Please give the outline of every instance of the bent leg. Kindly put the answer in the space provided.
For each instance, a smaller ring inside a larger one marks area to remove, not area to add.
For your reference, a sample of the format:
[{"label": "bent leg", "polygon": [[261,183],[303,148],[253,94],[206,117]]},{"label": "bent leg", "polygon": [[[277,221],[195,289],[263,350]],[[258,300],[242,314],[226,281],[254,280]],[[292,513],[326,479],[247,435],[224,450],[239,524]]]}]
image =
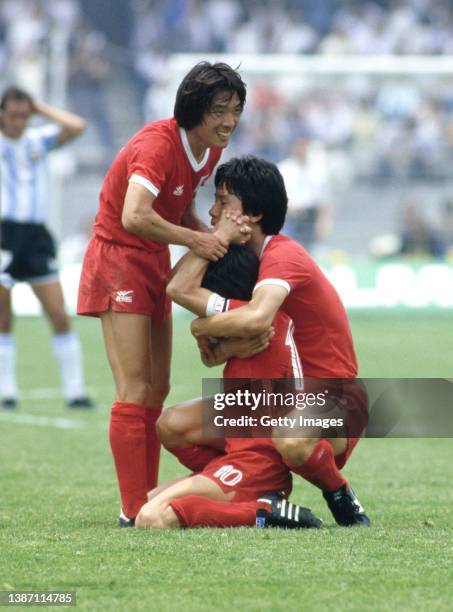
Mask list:
[{"label": "bent leg", "polygon": [[178,520],[179,525],[189,528],[194,527],[217,527],[221,528],[247,526],[254,526],[256,522],[256,511],[260,508],[261,504],[257,501],[234,502],[216,501],[194,496],[189,496],[172,501],[170,506]]},{"label": "bent leg", "polygon": [[157,431],[161,441],[168,451],[175,455],[184,466],[195,472],[201,471],[211,460],[223,454],[224,444],[224,439],[206,439],[203,435],[203,400],[200,398],[184,402],[164,410],[157,423]]},{"label": "bent leg", "polygon": [[198,474],[192,477],[187,477],[182,480],[176,482],[169,487],[164,489],[157,495],[144,504],[137,515],[135,525],[139,528],[153,527],[154,528],[168,528],[167,519],[172,516],[167,510],[173,501],[184,497],[193,496],[223,501],[228,501],[234,494],[234,492],[225,493],[214,481],[202,475]]},{"label": "bent leg", "polygon": [[308,438],[274,438],[273,442],[289,469],[320,489],[329,492],[337,490],[346,483],[335,462],[335,455],[341,455],[347,447],[347,438],[330,439]]},{"label": "bent leg", "polygon": [[[310,457],[316,445],[323,438],[315,437],[294,438],[292,437],[287,438],[273,437],[273,443],[275,447],[282,456],[284,460],[296,465],[300,465]],[[341,455],[347,449],[348,443],[348,438],[326,438],[332,448],[334,456]]]}]

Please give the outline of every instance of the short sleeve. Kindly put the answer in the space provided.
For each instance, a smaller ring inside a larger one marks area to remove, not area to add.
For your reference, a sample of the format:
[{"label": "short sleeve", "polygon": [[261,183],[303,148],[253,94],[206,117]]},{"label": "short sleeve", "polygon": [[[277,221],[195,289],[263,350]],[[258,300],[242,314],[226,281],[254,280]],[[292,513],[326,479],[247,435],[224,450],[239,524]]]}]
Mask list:
[{"label": "short sleeve", "polygon": [[278,258],[275,256],[269,256],[262,259],[260,265],[258,279],[254,291],[258,288],[264,285],[274,285],[283,287],[289,293],[297,287],[306,284],[310,281],[310,274],[308,270],[304,270],[303,266],[300,261],[291,258]]},{"label": "short sleeve", "polygon": [[169,175],[174,158],[173,146],[170,140],[164,136],[157,134],[148,134],[144,133],[136,138],[130,145],[127,158],[127,175],[128,181],[141,184],[150,191],[157,197]]}]

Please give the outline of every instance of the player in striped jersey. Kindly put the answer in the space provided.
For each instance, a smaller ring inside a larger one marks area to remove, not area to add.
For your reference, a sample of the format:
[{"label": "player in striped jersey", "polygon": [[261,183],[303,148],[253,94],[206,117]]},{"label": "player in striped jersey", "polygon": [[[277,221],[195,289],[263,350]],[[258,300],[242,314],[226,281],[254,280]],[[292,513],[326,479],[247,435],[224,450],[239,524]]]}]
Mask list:
[{"label": "player in striped jersey", "polygon": [[[54,241],[46,227],[48,219],[49,192],[47,158],[48,153],[80,135],[85,130],[85,122],[81,117],[34,100],[27,92],[12,86],[4,92],[0,104],[1,214],[0,338],[0,393],[1,403],[4,408],[15,408],[18,401],[18,392],[15,372],[16,350],[12,327],[11,289],[15,280],[29,283],[49,319],[53,332],[53,347],[60,370],[65,400],[70,408],[91,408],[93,404],[86,394],[83,376],[82,357],[78,336],[71,330],[69,319],[65,309],[62,290],[55,261],[56,253]],[[29,122],[33,115],[38,115],[52,123],[37,127],[28,127]]]}]

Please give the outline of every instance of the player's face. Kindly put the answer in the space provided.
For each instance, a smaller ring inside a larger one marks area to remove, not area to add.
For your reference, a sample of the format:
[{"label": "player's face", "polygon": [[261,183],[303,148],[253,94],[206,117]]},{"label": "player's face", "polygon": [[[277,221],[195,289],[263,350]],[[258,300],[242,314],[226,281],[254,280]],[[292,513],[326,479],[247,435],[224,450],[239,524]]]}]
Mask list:
[{"label": "player's face", "polygon": [[243,213],[243,209],[241,200],[233,194],[229,193],[224,185],[220,185],[215,192],[215,203],[209,211],[211,218],[211,225],[213,226],[217,225],[221,215],[224,210],[231,212],[236,212]]},{"label": "player's face", "polygon": [[211,147],[225,148],[229,143],[230,138],[240,119],[242,112],[242,108],[237,93],[223,92],[215,96],[209,111],[204,114],[201,124],[191,130],[198,140],[201,146],[205,149]]},{"label": "player's face", "polygon": [[3,133],[8,137],[13,139],[17,139],[21,137],[26,127],[32,112],[29,102],[25,100],[8,100],[5,105],[5,107],[1,113],[2,129]]}]

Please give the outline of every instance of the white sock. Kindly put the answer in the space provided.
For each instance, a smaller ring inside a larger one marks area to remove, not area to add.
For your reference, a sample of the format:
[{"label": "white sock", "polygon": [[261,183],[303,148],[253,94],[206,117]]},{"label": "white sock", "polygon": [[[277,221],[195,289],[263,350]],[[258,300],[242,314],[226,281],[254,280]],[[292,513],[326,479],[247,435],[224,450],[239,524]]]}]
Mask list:
[{"label": "white sock", "polygon": [[83,372],[83,363],[80,342],[77,334],[73,332],[61,334],[55,334],[53,337],[53,346],[55,355],[59,366],[64,396],[66,401],[70,401],[74,399],[86,396],[85,386]]},{"label": "white sock", "polygon": [[18,390],[17,391],[16,370],[16,345],[14,335],[7,333],[9,334],[0,334],[0,396],[3,398],[17,398]]}]

